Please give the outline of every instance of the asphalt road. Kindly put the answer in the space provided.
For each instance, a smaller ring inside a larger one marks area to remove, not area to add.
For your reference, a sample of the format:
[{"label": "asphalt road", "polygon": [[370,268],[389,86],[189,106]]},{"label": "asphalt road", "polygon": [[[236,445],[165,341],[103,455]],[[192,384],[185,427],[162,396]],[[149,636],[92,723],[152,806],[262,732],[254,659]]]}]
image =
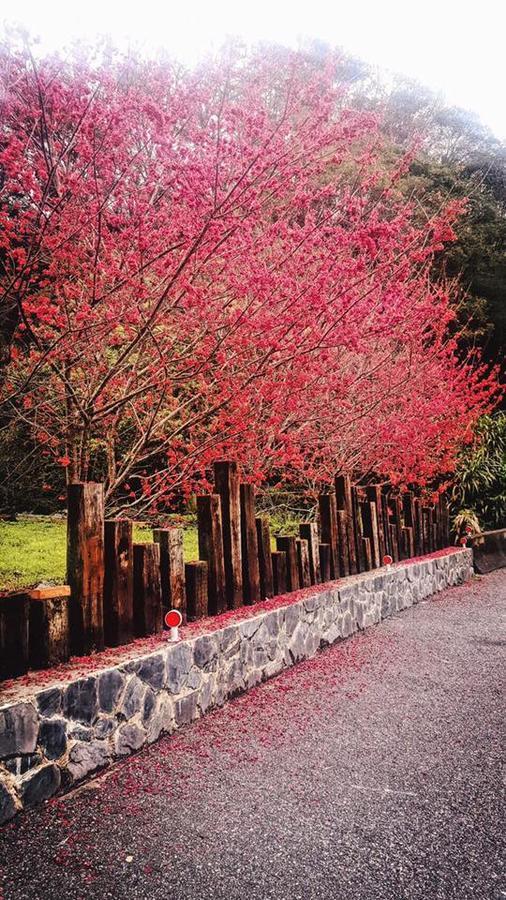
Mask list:
[{"label": "asphalt road", "polygon": [[69,898],[176,898],[180,900],[313,900],[469,898],[506,898],[506,881],[500,875],[505,826],[501,792],[501,760],[504,710],[505,632],[501,618],[506,598],[505,569],[451,590],[328,650],[250,692],[118,766],[90,784],[17,819],[0,831],[0,900],[65,900]]}]

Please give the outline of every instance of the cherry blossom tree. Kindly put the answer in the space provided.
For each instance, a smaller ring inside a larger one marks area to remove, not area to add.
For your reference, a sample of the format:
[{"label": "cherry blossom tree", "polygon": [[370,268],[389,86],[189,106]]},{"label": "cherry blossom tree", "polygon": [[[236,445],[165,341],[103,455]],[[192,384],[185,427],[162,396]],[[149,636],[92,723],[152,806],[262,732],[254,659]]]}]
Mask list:
[{"label": "cherry blossom tree", "polygon": [[252,54],[231,46],[217,59],[188,72],[174,63],[85,53],[35,60],[28,46],[11,43],[0,49],[0,289],[3,308],[16,309],[17,325],[2,389],[3,417],[25,423],[66,470],[68,479],[104,478],[111,509],[128,503],[134,510],[155,509],[177,492],[189,493],[219,455],[237,458],[255,481],[277,478],[316,486],[338,471],[385,473],[397,481],[424,481],[452,468],[457,451],[478,416],[492,405],[496,385],[474,359],[460,360],[450,328],[453,317],[451,287],[431,281],[431,261],[454,236],[452,226],[463,204],[443,204],[420,224],[420,211],[396,187],[411,157],[386,162],[376,119],[370,114],[348,108],[332,56],[323,60],[271,47]]}]

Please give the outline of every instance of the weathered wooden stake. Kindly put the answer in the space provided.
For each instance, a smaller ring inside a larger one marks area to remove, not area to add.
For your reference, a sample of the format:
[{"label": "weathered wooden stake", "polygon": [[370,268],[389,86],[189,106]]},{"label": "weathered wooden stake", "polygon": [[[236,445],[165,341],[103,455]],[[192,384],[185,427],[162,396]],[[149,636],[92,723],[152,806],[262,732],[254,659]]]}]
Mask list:
[{"label": "weathered wooden stake", "polygon": [[70,594],[70,588],[66,585],[57,587],[31,590],[28,594],[30,606],[29,611],[29,647],[30,667],[35,669],[48,667],[66,662],[70,656],[69,614]]},{"label": "weathered wooden stake", "polygon": [[343,558],[348,557],[348,566],[349,574],[356,574],[358,570],[357,550],[355,525],[353,511],[353,505],[351,481],[350,477],[346,475],[341,475],[335,477],[335,485],[337,509],[345,511],[346,515],[345,519],[347,539],[347,552],[340,551]]},{"label": "weathered wooden stake", "polygon": [[277,549],[285,552],[286,556],[286,584],[288,593],[299,589],[299,580],[296,541],[295,537],[279,536],[276,540]]},{"label": "weathered wooden stake", "polygon": [[301,523],[299,527],[299,533],[301,537],[307,541],[308,545],[309,565],[311,584],[320,584],[321,578],[318,532],[318,527],[316,522],[309,522],[305,523]]},{"label": "weathered wooden stake", "polygon": [[208,566],[206,561],[193,561],[186,563],[185,568],[186,599],[187,609],[187,617],[190,622],[208,616]]},{"label": "weathered wooden stake", "polygon": [[362,540],[363,555],[365,567],[365,571],[369,571],[373,568],[373,564],[371,546],[371,539],[368,537],[364,537]]},{"label": "weathered wooden stake", "polygon": [[134,629],[136,637],[141,637],[159,633],[163,630],[163,616],[160,573],[160,549],[157,543],[133,543],[134,574]]},{"label": "weathered wooden stake", "polygon": [[106,646],[117,646],[130,642],[134,636],[133,609],[133,553],[132,524],[128,519],[105,520],[104,537],[104,557],[105,561],[104,582],[104,636]]},{"label": "weathered wooden stake", "polygon": [[365,560],[363,554],[363,545],[362,541],[363,537],[363,531],[360,512],[360,508],[359,489],[356,487],[352,487],[352,500],[354,527],[356,540],[357,558],[357,566],[359,573],[366,570]]},{"label": "weathered wooden stake", "polygon": [[161,529],[155,529],[153,533],[154,541],[160,545],[160,568],[162,599],[162,605],[165,612],[171,608],[179,610],[185,623],[187,614],[186,605],[184,556],[184,538],[183,529],[175,527]]},{"label": "weathered wooden stake", "polygon": [[29,660],[29,599],[26,593],[14,593],[0,598],[0,680],[4,680],[17,677],[28,672]]},{"label": "weathered wooden stake", "polygon": [[413,532],[413,528],[404,526],[402,530],[403,542],[404,558],[411,558],[415,555],[414,546]]},{"label": "weathered wooden stake", "polygon": [[274,595],[277,596],[287,592],[287,582],[286,575],[287,565],[285,552],[277,550],[272,552],[271,556],[273,572],[273,581]]},{"label": "weathered wooden stake", "polygon": [[393,499],[393,505],[394,513],[393,518],[396,530],[397,544],[400,559],[404,558],[402,539],[402,498],[397,494]]},{"label": "weathered wooden stake", "polygon": [[392,553],[391,554],[394,562],[398,562],[400,558],[398,542],[398,533],[396,525],[392,522],[389,527],[390,529],[390,537],[391,541]]},{"label": "weathered wooden stake", "polygon": [[446,494],[442,494],[440,498],[442,529],[442,548],[449,546],[450,542],[450,536],[449,515],[448,502]]},{"label": "weathered wooden stake", "polygon": [[79,482],[68,485],[67,552],[67,581],[71,589],[70,618],[71,652],[80,655],[87,654],[93,650],[104,649],[103,608],[104,558],[104,493],[102,484],[90,482]]},{"label": "weathered wooden stake", "polygon": [[234,609],[240,607],[243,601],[243,583],[242,560],[240,487],[237,463],[230,461],[216,461],[214,465],[214,474],[215,492],[220,495],[221,503],[226,595],[228,609]]},{"label": "weathered wooden stake", "polygon": [[381,494],[382,517],[383,521],[385,546],[385,553],[393,556],[390,529],[389,499],[389,492],[384,487]]},{"label": "weathered wooden stake", "polygon": [[335,494],[319,494],[319,503],[320,527],[322,542],[329,545],[330,559],[330,575],[331,579],[339,578],[338,543],[337,509]]},{"label": "weathered wooden stake", "polygon": [[385,532],[383,517],[382,490],[381,485],[375,484],[366,487],[366,496],[370,503],[374,504],[375,510],[373,517],[376,521],[377,539],[377,561],[374,565],[382,565],[384,556],[386,551]]},{"label": "weathered wooden stake", "polygon": [[422,502],[419,498],[415,498],[414,503],[414,512],[416,524],[415,535],[415,544],[417,555],[424,555],[424,532],[423,515]]},{"label": "weathered wooden stake", "polygon": [[296,542],[298,570],[299,587],[303,588],[311,585],[309,558],[308,541],[303,538],[298,538]]},{"label": "weathered wooden stake", "polygon": [[257,517],[255,520],[257,535],[258,554],[260,578],[261,599],[266,599],[274,596],[273,578],[270,531],[269,520],[265,517]]},{"label": "weathered wooden stake", "polygon": [[254,485],[247,483],[240,483],[241,525],[242,555],[242,574],[244,603],[253,604],[259,602],[261,597],[257,534],[255,520],[255,506]]},{"label": "weathered wooden stake", "polygon": [[380,555],[380,550],[378,534],[377,517],[377,512],[376,503],[366,500],[361,506],[361,513],[365,537],[369,539],[370,544],[369,549],[371,556],[372,567],[375,568],[382,564],[382,559]]},{"label": "weathered wooden stake", "polygon": [[339,541],[338,544],[338,550],[339,570],[341,577],[349,576],[350,572],[349,549],[349,540],[347,514],[345,509],[338,509],[337,512]]},{"label": "weathered wooden stake", "polygon": [[227,605],[225,589],[225,577],[220,496],[216,494],[197,496],[198,537],[200,557],[208,563],[208,611],[210,615],[220,614],[227,609]]},{"label": "weathered wooden stake", "polygon": [[321,583],[325,583],[331,581],[330,566],[330,548],[328,543],[321,543],[318,545],[319,549],[320,570],[321,576]]}]

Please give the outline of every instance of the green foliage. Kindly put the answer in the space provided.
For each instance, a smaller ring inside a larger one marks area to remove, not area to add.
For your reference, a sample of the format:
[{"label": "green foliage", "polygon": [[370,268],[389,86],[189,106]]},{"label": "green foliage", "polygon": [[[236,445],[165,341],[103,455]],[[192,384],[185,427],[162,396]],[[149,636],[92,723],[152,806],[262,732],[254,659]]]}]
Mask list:
[{"label": "green foliage", "polygon": [[460,511],[472,510],[478,518],[482,530],[500,528],[506,526],[506,412],[499,412],[491,416],[484,416],[480,419],[475,432],[475,439],[472,445],[462,451],[456,475],[456,482],[452,497],[454,509]]}]

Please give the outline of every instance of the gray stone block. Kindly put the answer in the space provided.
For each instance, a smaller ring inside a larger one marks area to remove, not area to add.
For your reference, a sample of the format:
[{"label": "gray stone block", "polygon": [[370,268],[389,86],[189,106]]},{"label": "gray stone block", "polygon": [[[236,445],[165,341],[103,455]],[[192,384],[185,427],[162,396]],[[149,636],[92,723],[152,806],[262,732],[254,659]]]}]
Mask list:
[{"label": "gray stone block", "polygon": [[161,689],[164,684],[165,678],[165,660],[163,655],[160,653],[140,660],[137,665],[135,671],[138,677],[152,688],[156,690]]},{"label": "gray stone block", "polygon": [[14,795],[12,791],[8,789],[7,785],[0,781],[0,825],[2,825],[14,816],[17,810]]},{"label": "gray stone block", "polygon": [[186,686],[191,690],[197,690],[201,685],[203,679],[203,675],[201,670],[195,666],[193,666],[188,675]]},{"label": "gray stone block", "polygon": [[53,764],[48,764],[23,777],[19,784],[19,793],[24,807],[32,807],[54,795],[60,786],[61,778],[60,768]]},{"label": "gray stone block", "polygon": [[167,687],[170,692],[175,694],[180,693],[186,683],[189,672],[193,663],[193,654],[190,646],[182,642],[168,647],[167,660],[167,677],[166,681]]},{"label": "gray stone block", "polygon": [[299,622],[300,618],[300,613],[297,604],[292,604],[285,609],[285,618],[284,616],[285,629],[288,636],[290,636],[294,633],[295,629]]},{"label": "gray stone block", "polygon": [[61,711],[62,697],[61,690],[58,688],[51,688],[36,695],[36,700],[39,714],[44,717],[48,717],[57,714]]},{"label": "gray stone block", "polygon": [[110,760],[110,752],[106,741],[98,740],[89,743],[83,742],[78,743],[71,749],[67,766],[67,770],[73,781],[77,781],[107,765]]},{"label": "gray stone block", "polygon": [[143,714],[142,716],[144,726],[149,722],[153,713],[155,709],[156,703],[156,696],[154,692],[151,688],[147,687],[145,693],[144,697],[143,710]]},{"label": "gray stone block", "polygon": [[236,626],[229,626],[221,633],[220,642],[220,652],[223,658],[227,659],[237,654],[239,650],[240,642],[239,628]]},{"label": "gray stone block", "polygon": [[98,678],[98,700],[100,708],[103,712],[112,712],[116,707],[120,694],[124,687],[126,679],[124,674],[116,669],[111,669],[101,674]]},{"label": "gray stone block", "polygon": [[94,733],[92,728],[81,725],[71,723],[68,728],[68,739],[74,741],[80,741],[89,743],[93,738]]},{"label": "gray stone block", "polygon": [[199,696],[198,703],[200,709],[203,714],[212,706],[213,683],[212,679],[208,678],[203,684],[199,692]]},{"label": "gray stone block", "polygon": [[63,712],[66,717],[88,724],[92,724],[98,712],[97,687],[95,678],[92,676],[70,683],[65,690],[63,701]]},{"label": "gray stone block", "polygon": [[146,687],[135,675],[132,675],[126,687],[120,704],[118,710],[121,716],[128,720],[141,710],[143,706]]},{"label": "gray stone block", "polygon": [[38,727],[38,717],[35,708],[31,703],[24,702],[16,705],[0,710],[0,758],[15,755],[19,755],[33,752],[36,748]]},{"label": "gray stone block", "polygon": [[197,706],[198,702],[198,692],[193,692],[175,701],[175,720],[177,725],[180,726],[187,724],[194,720],[198,714],[198,710]]},{"label": "gray stone block", "polygon": [[146,732],[139,725],[133,724],[125,724],[120,727],[115,735],[114,740],[115,753],[119,756],[124,756],[140,749],[146,741]]},{"label": "gray stone block", "polygon": [[41,753],[35,751],[35,753],[7,758],[3,763],[8,772],[16,776],[20,776],[25,773],[41,764],[43,758]]},{"label": "gray stone block", "polygon": [[213,664],[216,660],[217,654],[217,647],[216,640],[211,636],[203,636],[196,639],[194,646],[193,653],[194,661],[196,666],[207,671],[211,670]]},{"label": "gray stone block", "polygon": [[239,626],[239,631],[242,638],[251,639],[258,630],[262,624],[262,620],[260,616],[259,616],[252,619],[241,622]]},{"label": "gray stone block", "polygon": [[39,743],[47,759],[52,760],[58,759],[65,752],[67,743],[67,724],[65,720],[61,719],[47,719],[42,721],[39,731]]},{"label": "gray stone block", "polygon": [[105,739],[110,736],[116,727],[116,723],[114,719],[108,716],[100,716],[97,720],[93,729],[94,737],[100,740]]}]

